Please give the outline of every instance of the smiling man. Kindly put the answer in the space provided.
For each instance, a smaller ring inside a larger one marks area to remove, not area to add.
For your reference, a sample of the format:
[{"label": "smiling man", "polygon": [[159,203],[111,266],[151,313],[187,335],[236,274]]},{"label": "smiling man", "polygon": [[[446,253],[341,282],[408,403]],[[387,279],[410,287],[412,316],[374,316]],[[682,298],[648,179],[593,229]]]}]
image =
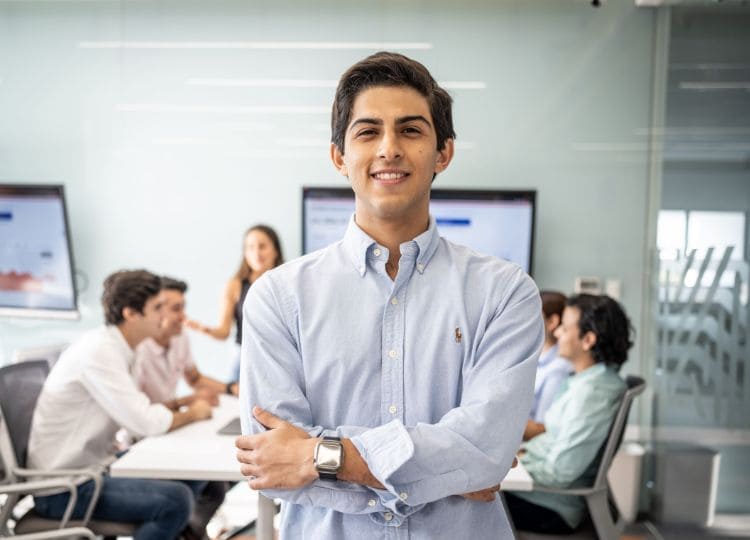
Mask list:
[{"label": "smiling man", "polygon": [[266,273],[252,288],[245,303],[240,392],[244,436],[238,438],[238,459],[251,487],[283,500],[282,538],[513,538],[507,520],[495,494],[512,463],[531,404],[535,369],[543,338],[540,298],[533,281],[516,265],[477,253],[441,238],[429,213],[430,187],[436,175],[448,168],[454,153],[451,99],[421,64],[398,54],[382,52],[353,65],[340,79],[333,105],[331,159],[337,170],[350,181],[356,199],[355,212],[342,241]]}]

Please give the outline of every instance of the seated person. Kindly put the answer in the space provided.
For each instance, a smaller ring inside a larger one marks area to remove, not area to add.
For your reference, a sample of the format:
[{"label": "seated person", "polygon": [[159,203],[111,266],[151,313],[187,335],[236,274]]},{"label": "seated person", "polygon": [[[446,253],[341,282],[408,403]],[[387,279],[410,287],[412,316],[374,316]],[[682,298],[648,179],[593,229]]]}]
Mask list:
[{"label": "seated person", "polygon": [[563,310],[565,306],[566,297],[561,293],[553,291],[541,291],[542,309],[545,328],[545,339],[536,374],[533,403],[530,418],[536,422],[542,423],[546,412],[558,394],[562,383],[568,378],[572,371],[572,364],[558,355],[557,340],[554,335],[555,330],[560,324]]},{"label": "seated person", "polygon": [[[189,339],[183,331],[183,324],[186,319],[185,308],[185,294],[188,286],[185,282],[162,276],[161,281],[164,315],[158,336],[147,338],[136,347],[135,372],[139,387],[154,403],[162,403],[172,410],[188,405],[198,398],[205,399],[214,405],[218,403],[217,394],[225,393],[238,394],[237,384],[225,383],[201,374],[195,365],[191,352]],[[176,398],[177,384],[182,377],[193,390],[193,394],[180,398]]]},{"label": "seated person", "polygon": [[[201,374],[194,363],[187,335],[183,333],[183,324],[186,318],[185,312],[187,283],[168,277],[161,277],[161,284],[163,305],[163,318],[159,333],[142,341],[135,349],[135,372],[139,388],[148,396],[152,403],[161,403],[174,411],[191,404],[197,399],[205,399],[213,405],[218,404],[218,394],[226,392],[236,394],[238,389],[236,383],[227,384]],[[190,521],[189,529],[195,538],[204,537],[206,526],[223,501],[228,486],[227,482],[188,481],[196,496],[196,507]],[[184,397],[176,398],[178,382],[182,377],[196,392]]]},{"label": "seated person", "polygon": [[[172,411],[160,404],[154,404],[138,388],[132,372],[135,347],[146,338],[159,335],[162,319],[161,281],[159,277],[143,270],[115,272],[105,280],[102,300],[107,324],[86,333],[63,353],[46,380],[37,403],[32,422],[28,454],[29,467],[45,470],[105,466],[115,460],[113,443],[115,434],[122,426],[138,437],[161,434],[193,421],[211,417],[211,407],[205,400],[197,399],[184,411]],[[134,535],[134,540],[167,540],[177,538],[188,523],[194,504],[193,492],[184,482],[113,477],[104,475],[100,495],[93,512],[93,519],[141,524]],[[64,492],[35,497],[36,512],[45,517],[61,518],[71,495]],[[94,492],[93,480],[78,486],[73,518],[82,518]]]},{"label": "seated person", "polygon": [[[570,360],[575,373],[564,382],[560,395],[547,412],[544,424],[528,423],[536,428],[536,433],[528,433],[530,440],[519,458],[535,482],[544,486],[569,487],[592,485],[598,465],[596,457],[608,434],[627,386],[618,374],[619,367],[626,361],[628,350],[632,345],[630,322],[620,305],[610,297],[581,294],[568,299],[562,318],[562,323],[556,331],[560,355]],[[533,492],[505,493],[510,514],[517,529],[545,533],[570,533],[579,525],[585,515],[585,502],[582,497]]]}]

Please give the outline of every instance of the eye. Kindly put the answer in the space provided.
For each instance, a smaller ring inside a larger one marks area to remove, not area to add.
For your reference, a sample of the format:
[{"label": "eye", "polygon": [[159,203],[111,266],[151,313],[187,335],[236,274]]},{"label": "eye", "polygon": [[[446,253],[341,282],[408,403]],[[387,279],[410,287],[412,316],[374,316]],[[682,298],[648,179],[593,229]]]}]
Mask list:
[{"label": "eye", "polygon": [[356,133],[356,137],[367,137],[375,135],[377,132],[375,129],[371,128],[365,128]]},{"label": "eye", "polygon": [[415,126],[405,126],[402,131],[404,134],[411,135],[416,135],[421,134],[421,130],[419,127]]}]

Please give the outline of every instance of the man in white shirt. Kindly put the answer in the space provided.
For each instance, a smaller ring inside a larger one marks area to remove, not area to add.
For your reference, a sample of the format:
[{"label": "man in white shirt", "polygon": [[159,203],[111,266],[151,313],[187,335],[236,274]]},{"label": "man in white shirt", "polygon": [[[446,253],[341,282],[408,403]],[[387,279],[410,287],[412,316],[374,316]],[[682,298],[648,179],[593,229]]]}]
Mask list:
[{"label": "man in white shirt", "polygon": [[[105,280],[102,300],[107,325],[88,332],[63,353],[45,382],[34,413],[29,444],[29,467],[46,470],[100,466],[105,467],[115,459],[114,436],[121,427],[140,437],[161,434],[193,421],[211,417],[211,407],[205,400],[196,400],[184,411],[171,411],[162,404],[154,404],[138,388],[133,374],[134,348],[144,339],[158,334],[162,320],[161,282],[158,277],[144,270],[115,272]],[[177,538],[187,523],[195,503],[191,489],[185,483],[157,480],[113,478],[105,474],[100,495],[93,513],[95,519],[139,523],[134,540],[166,540]],[[58,493],[35,498],[36,511],[44,517],[60,518],[69,500],[69,493]],[[78,485],[74,518],[82,517],[93,495],[93,481]]]}]

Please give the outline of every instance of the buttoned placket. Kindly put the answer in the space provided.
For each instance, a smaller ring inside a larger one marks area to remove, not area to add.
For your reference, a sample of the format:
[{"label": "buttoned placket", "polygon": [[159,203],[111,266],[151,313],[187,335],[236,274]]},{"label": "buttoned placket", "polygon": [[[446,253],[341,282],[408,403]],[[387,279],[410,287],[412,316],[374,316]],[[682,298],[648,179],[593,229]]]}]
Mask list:
[{"label": "buttoned placket", "polygon": [[[381,417],[384,424],[397,419],[405,424],[404,367],[404,353],[406,294],[409,280],[414,277],[418,248],[416,244],[405,247],[402,251],[397,276],[392,282],[392,288],[384,304],[381,353],[382,373],[381,390],[382,388]],[[382,518],[390,532],[387,538],[408,538],[408,520],[399,520],[390,512],[383,512]],[[371,252],[374,256],[377,249],[383,259],[382,271],[388,276],[384,266],[388,256],[386,248],[375,247]],[[402,501],[406,501],[407,493],[401,490],[399,497]]]}]

